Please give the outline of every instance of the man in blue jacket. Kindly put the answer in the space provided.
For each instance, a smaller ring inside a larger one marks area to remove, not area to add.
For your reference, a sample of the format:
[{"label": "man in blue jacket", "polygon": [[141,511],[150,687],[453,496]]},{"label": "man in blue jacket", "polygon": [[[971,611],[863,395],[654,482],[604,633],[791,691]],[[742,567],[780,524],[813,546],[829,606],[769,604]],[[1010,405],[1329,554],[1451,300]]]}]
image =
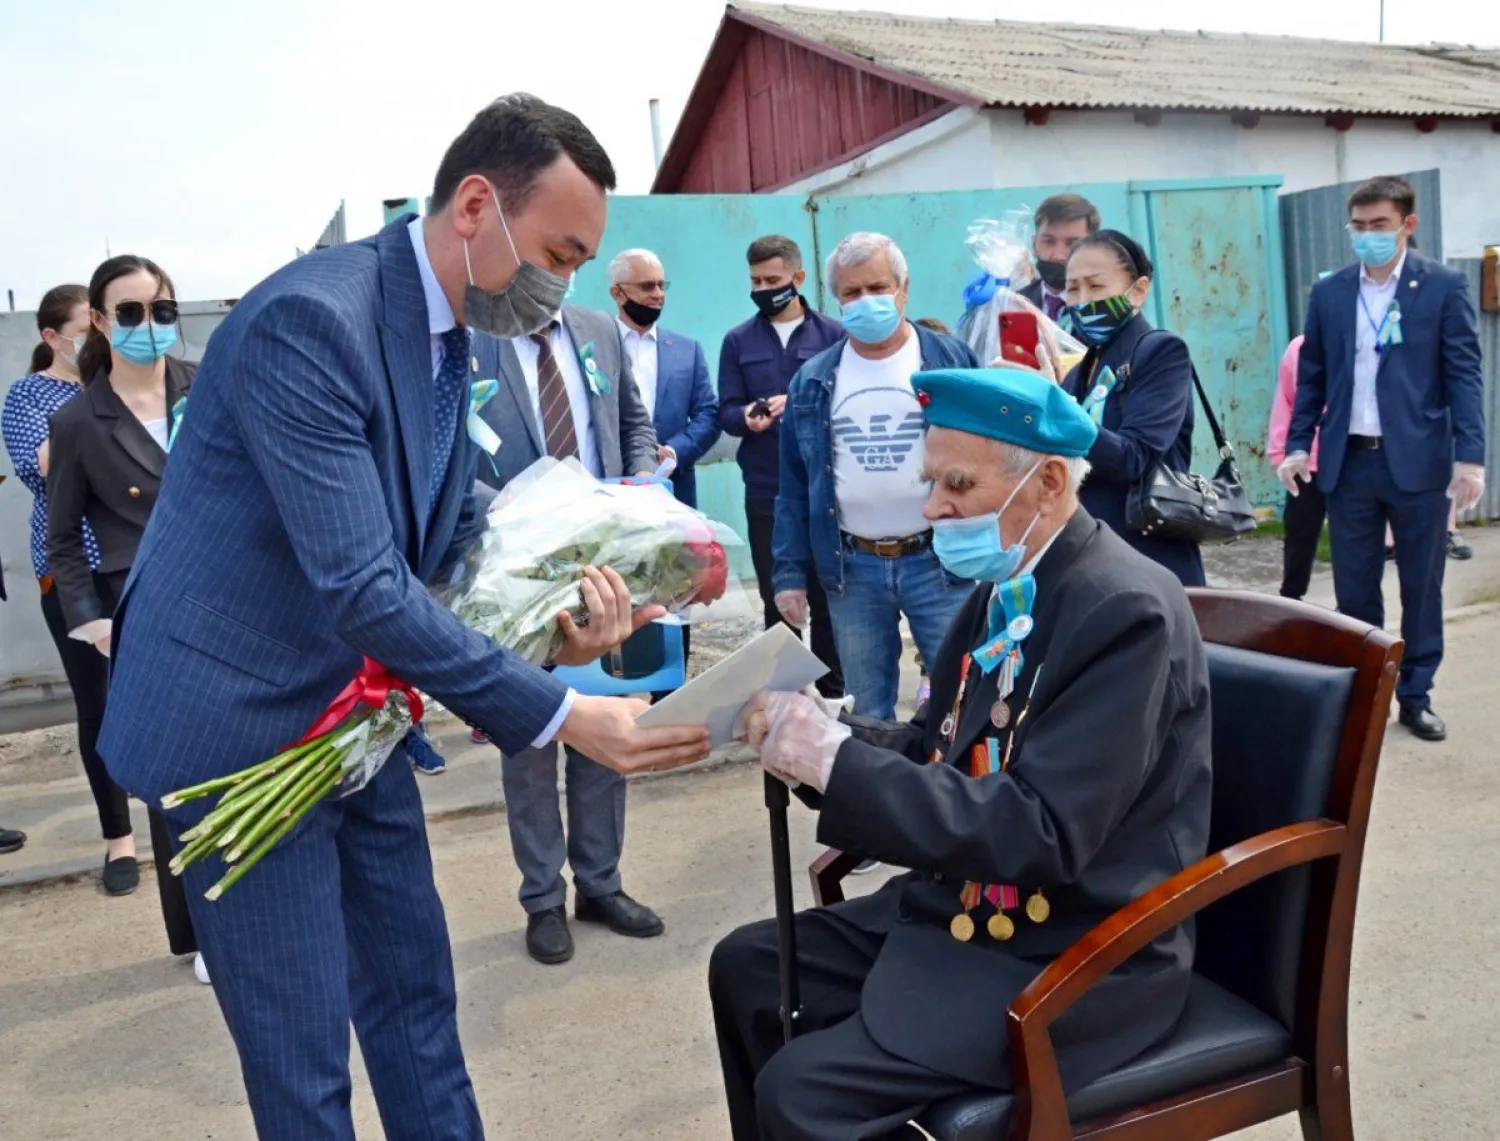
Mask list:
[{"label": "man in blue jacket", "polygon": [[[369,660],[439,700],[511,753],[559,740],[620,771],[666,768],[707,754],[707,732],[637,727],[642,702],[586,697],[468,628],[426,591],[472,517],[477,452],[464,433],[476,370],[470,329],[505,337],[542,330],[555,317],[572,273],[596,251],[615,174],[606,153],[577,117],[524,94],[485,107],[447,151],[437,172],[429,216],[397,220],[375,237],[302,257],[245,295],[215,333],[203,359],[164,484],[115,619],[112,694],[98,747],[114,779],[144,801],[245,768],[296,741]],[[217,903],[203,898],[223,866],[210,858],[185,874],[194,927],[240,1062],[260,1141],[352,1141],[349,1025],[354,1026],[387,1139],[478,1141],[484,1132],[458,1038],[453,964],[411,765],[398,753],[358,792],[324,801]],[[566,622],[561,665],[592,661],[661,609],[630,616],[628,589],[617,575],[588,570],[589,623]],[[177,836],[212,807],[211,797],[165,814]]]},{"label": "man in blue jacket", "polygon": [[902,650],[900,619],[905,616],[924,662],[932,662],[972,583],[948,574],[933,552],[931,525],[923,514],[930,487],[923,479],[924,444],[923,417],[912,383],[913,374],[934,369],[979,367],[973,353],[963,341],[910,323],[905,316],[909,282],[905,257],[890,237],[855,232],[840,242],[828,259],[825,280],[839,302],[845,336],[808,362],[790,382],[783,419],[784,442],[774,536],[774,598],[783,616],[795,626],[807,623],[810,590],[819,583],[826,592],[847,686],[856,714],[883,719],[894,718]]},{"label": "man in blue jacket", "polygon": [[627,249],[616,256],[609,265],[610,295],[617,305],[620,330],[639,393],[652,420],[659,443],[658,461],[672,460],[672,485],[678,500],[690,507],[697,506],[695,466],[719,438],[718,403],[710,378],[702,345],[694,339],[667,330],[659,325],[669,286],[662,263],[650,249]]},{"label": "man in blue jacket", "polygon": [[1382,579],[1386,525],[1393,534],[1401,597],[1404,652],[1397,690],[1401,723],[1422,740],[1444,740],[1447,728],[1431,708],[1430,691],[1443,654],[1442,586],[1450,499],[1461,513],[1479,500],[1484,489],[1484,421],[1481,364],[1473,305],[1463,276],[1410,251],[1417,222],[1414,190],[1402,178],[1382,177],[1365,182],[1350,196],[1348,229],[1358,263],[1318,281],[1311,294],[1286,457],[1277,474],[1292,496],[1311,478],[1309,456],[1315,432],[1320,432],[1318,484],[1326,496],[1338,610],[1378,627],[1384,623]]},{"label": "man in blue jacket", "polygon": [[[723,340],[718,377],[720,427],[741,441],[736,455],[744,477],[748,539],[762,599],[766,629],[783,620],[776,604],[773,580],[773,537],[776,501],[780,480],[780,441],[788,384],[804,363],[843,337],[841,327],[809,305],[799,292],[807,278],[799,245],[789,237],[768,234],[752,242],[747,250],[752,300],[759,314],[731,330]],[[844,682],[827,603],[821,585],[815,580],[808,585],[812,651],[831,669],[817,684],[825,697],[843,696]]]}]

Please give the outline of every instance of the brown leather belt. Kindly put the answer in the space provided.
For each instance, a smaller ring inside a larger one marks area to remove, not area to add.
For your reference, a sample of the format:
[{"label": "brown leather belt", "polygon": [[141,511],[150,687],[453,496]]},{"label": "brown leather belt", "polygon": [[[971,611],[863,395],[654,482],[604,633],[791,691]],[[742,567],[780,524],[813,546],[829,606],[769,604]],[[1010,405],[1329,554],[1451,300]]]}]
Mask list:
[{"label": "brown leather belt", "polygon": [[920,552],[931,546],[932,534],[930,530],[918,534],[899,538],[872,540],[844,533],[844,538],[847,543],[857,549],[884,558],[893,559]]},{"label": "brown leather belt", "polygon": [[1348,438],[1348,446],[1355,449],[1366,450],[1380,450],[1383,446],[1383,439],[1379,436],[1371,436],[1355,434],[1350,434]]}]

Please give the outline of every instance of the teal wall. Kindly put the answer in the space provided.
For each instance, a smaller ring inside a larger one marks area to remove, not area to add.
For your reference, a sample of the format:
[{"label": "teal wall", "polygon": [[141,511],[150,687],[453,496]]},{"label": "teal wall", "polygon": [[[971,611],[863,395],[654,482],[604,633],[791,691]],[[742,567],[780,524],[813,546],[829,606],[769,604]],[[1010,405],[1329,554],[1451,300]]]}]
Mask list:
[{"label": "teal wall", "polygon": [[[1279,176],[1048,186],[969,191],[812,198],[797,195],[611,196],[608,225],[598,259],[578,272],[574,303],[610,310],[606,265],[617,252],[628,247],[649,247],[662,259],[671,287],[663,325],[703,342],[711,370],[716,372],[719,346],[726,331],[751,315],[744,249],[754,237],[775,231],[792,237],[802,245],[809,273],[808,297],[827,313],[836,309],[821,291],[821,261],[843,235],[856,230],[875,230],[892,236],[907,255],[912,284],[909,311],[913,317],[936,317],[954,326],[961,313],[963,284],[976,270],[964,244],[969,223],[1020,206],[1034,206],[1050,194],[1066,189],[1085,194],[1099,206],[1105,225],[1126,230],[1148,247],[1158,271],[1146,315],[1187,339],[1202,381],[1237,452],[1251,496],[1262,506],[1279,502],[1278,488],[1264,461],[1264,442],[1277,362],[1288,338],[1280,223],[1276,200]],[[707,513],[739,529],[744,525],[738,469],[722,461],[699,468],[700,499]],[[1201,416],[1195,436],[1195,467],[1207,475],[1218,465],[1210,436]]]}]

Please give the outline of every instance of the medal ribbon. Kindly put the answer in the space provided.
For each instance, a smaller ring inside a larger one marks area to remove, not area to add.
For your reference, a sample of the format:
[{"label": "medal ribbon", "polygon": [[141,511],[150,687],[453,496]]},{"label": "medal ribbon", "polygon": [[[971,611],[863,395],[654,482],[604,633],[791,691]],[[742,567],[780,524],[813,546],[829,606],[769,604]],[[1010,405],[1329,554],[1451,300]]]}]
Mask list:
[{"label": "medal ribbon", "polygon": [[1105,365],[1096,374],[1093,385],[1082,404],[1082,408],[1096,425],[1102,425],[1106,401],[1119,381],[1112,367]]},{"label": "medal ribbon", "polygon": [[1036,585],[1034,576],[1027,574],[1010,579],[998,585],[996,596],[990,605],[987,641],[974,649],[971,656],[985,674],[992,672],[1008,654],[1015,653],[1015,669],[1018,674],[1024,662],[1019,646],[1030,634],[1034,625],[1031,612],[1036,596]]},{"label": "medal ribbon", "polygon": [[1372,315],[1361,291],[1359,299],[1365,318],[1375,334],[1377,354],[1391,346],[1405,343],[1401,328],[1401,312],[1398,299],[1392,299],[1381,321],[1377,324]]}]

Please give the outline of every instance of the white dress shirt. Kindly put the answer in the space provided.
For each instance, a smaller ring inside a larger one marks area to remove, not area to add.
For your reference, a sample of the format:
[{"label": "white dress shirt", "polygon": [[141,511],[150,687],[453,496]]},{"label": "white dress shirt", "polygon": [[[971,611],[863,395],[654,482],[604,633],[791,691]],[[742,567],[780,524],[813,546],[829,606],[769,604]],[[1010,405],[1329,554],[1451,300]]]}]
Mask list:
[{"label": "white dress shirt", "polygon": [[654,323],[642,334],[617,317],[627,356],[631,363],[634,379],[645,406],[648,418],[654,421],[658,386],[658,329]]},{"label": "white dress shirt", "polygon": [[[579,449],[579,459],[595,478],[604,477],[596,431],[592,421],[588,391],[576,348],[565,326],[558,320],[549,331],[549,346],[562,375],[568,398]],[[522,369],[538,427],[543,439],[546,435],[540,408],[538,367],[539,348],[529,336],[512,338],[512,343]]]},{"label": "white dress shirt", "polygon": [[1360,267],[1359,296],[1355,306],[1356,331],[1352,402],[1349,430],[1350,435],[1382,436],[1376,386],[1380,360],[1377,350],[1377,332],[1396,296],[1406,255],[1404,251],[1384,284],[1375,282],[1370,276],[1367,267]]},{"label": "white dress shirt", "polygon": [[[426,249],[421,216],[409,224],[408,230],[413,246],[423,288],[429,324],[434,381],[441,366],[443,352],[441,337],[456,326],[456,317],[433,271]],[[570,688],[552,719],[531,745],[536,748],[544,747],[552,742],[572,709],[577,694]],[[536,372],[535,365],[536,349],[534,344],[531,348],[532,361],[530,383],[534,402],[536,395]]]},{"label": "white dress shirt", "polygon": [[408,231],[412,241],[424,294],[429,326],[433,375],[435,380],[441,365],[443,354],[442,336],[457,326],[452,308],[433,271],[425,245],[425,236],[422,227],[423,219],[419,216],[409,224]]}]

